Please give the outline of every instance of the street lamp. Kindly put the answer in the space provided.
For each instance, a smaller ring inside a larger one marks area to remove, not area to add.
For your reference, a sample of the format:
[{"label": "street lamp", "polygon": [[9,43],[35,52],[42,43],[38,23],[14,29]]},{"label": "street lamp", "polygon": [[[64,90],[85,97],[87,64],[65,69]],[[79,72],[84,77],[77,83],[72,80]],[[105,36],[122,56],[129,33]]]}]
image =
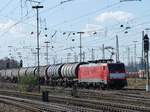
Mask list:
[{"label": "street lamp", "polygon": [[42,6],[36,5],[38,6],[32,6],[33,9],[36,9],[37,13],[37,53],[38,65],[37,69],[38,75],[37,73],[38,77],[38,90],[40,93],[40,79],[39,68],[40,64],[39,55],[39,49],[40,51],[39,44],[39,8],[43,8],[43,6]]}]

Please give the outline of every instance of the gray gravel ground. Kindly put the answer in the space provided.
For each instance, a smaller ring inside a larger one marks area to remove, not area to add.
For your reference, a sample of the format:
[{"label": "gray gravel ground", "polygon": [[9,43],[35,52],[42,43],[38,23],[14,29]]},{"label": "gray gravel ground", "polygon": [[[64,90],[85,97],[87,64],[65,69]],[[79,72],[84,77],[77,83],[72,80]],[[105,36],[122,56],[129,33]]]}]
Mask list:
[{"label": "gray gravel ground", "polygon": [[23,108],[14,107],[16,106],[9,105],[2,103],[0,103],[0,112],[30,112],[32,111],[21,109]]}]

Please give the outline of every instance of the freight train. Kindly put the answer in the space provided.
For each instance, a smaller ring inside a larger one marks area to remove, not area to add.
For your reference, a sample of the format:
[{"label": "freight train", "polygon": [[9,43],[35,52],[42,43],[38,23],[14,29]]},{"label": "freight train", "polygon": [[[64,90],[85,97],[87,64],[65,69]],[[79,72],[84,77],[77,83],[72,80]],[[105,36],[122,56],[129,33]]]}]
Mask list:
[{"label": "freight train", "polygon": [[[84,62],[72,63],[56,64],[52,65],[40,66],[39,69],[39,79],[40,84],[44,84],[48,85],[59,86],[72,87],[75,83],[80,87],[84,87],[89,88],[87,87],[102,88],[113,88],[120,89],[127,85],[126,74],[125,67],[123,63],[113,63],[112,61],[108,60],[98,60],[94,61]],[[0,71],[0,79],[13,82],[17,82],[22,76],[26,76],[30,75],[37,76],[37,67],[23,67],[21,68],[1,70]]]}]

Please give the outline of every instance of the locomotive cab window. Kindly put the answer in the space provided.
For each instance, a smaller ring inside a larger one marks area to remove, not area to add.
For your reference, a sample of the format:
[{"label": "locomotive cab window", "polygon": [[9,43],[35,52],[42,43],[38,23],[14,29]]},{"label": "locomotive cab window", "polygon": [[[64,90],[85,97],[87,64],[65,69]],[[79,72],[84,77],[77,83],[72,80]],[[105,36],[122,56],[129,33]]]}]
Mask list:
[{"label": "locomotive cab window", "polygon": [[124,72],[125,70],[124,64],[109,64],[108,67],[110,72],[114,72],[119,71],[120,72]]}]

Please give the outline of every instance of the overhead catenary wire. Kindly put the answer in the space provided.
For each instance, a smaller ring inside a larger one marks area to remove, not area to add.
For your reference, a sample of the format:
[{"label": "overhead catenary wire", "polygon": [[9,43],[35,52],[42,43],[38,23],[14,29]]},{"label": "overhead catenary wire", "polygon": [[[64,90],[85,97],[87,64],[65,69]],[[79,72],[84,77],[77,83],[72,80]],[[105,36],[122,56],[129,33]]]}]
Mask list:
[{"label": "overhead catenary wire", "polygon": [[[60,44],[60,42],[55,42],[58,44]],[[99,42],[94,40],[93,40],[95,42]],[[101,40],[100,39],[100,41],[101,41]],[[91,42],[91,41],[90,40],[90,42]],[[62,44],[63,44],[63,43],[62,42]]]},{"label": "overhead catenary wire", "polygon": [[57,24],[51,26],[51,27],[55,27],[59,25],[65,24],[69,22],[75,21],[82,18],[86,17],[90,15],[92,15],[106,9],[111,8],[116,5],[120,4],[120,2],[116,2],[116,3],[109,5],[109,8],[108,6],[98,9],[94,11],[89,12],[80,16],[73,18],[69,20],[66,20]]},{"label": "overhead catenary wire", "polygon": [[[19,20],[8,28],[7,29],[5,32],[0,35],[0,36],[4,36],[7,32],[10,32],[8,31],[12,29],[12,28],[26,20],[33,18],[35,15],[34,16],[30,16],[26,15],[24,16]],[[60,2],[59,4],[54,6],[50,8],[45,10],[46,11],[50,10],[51,8],[51,10],[63,4],[64,3],[70,2],[71,1],[75,1],[73,0],[65,0],[67,1],[62,3]],[[25,19],[25,17],[26,17],[26,18]]]},{"label": "overhead catenary wire", "polygon": [[[144,23],[140,23],[134,26],[142,25],[140,24],[145,24],[145,21]],[[93,40],[96,42],[98,41]],[[147,22],[146,21],[146,23],[147,23]],[[113,39],[113,38],[112,37],[112,39]],[[90,40],[90,42],[91,42],[91,41]],[[57,41],[57,43],[58,43],[58,42]]]},{"label": "overhead catenary wire", "polygon": [[[124,29],[122,30],[114,33],[113,32],[114,36],[110,38],[107,38],[107,40],[104,38],[102,38],[106,40],[102,40],[104,41],[110,40],[108,41],[114,40],[116,34],[121,33],[125,30]],[[150,24],[150,21],[146,21],[141,23],[140,23],[133,26],[132,29],[129,30],[132,30],[138,26],[146,24]],[[101,41],[96,41],[99,40],[98,38],[97,40],[93,40],[94,42],[98,43],[99,42],[103,42]],[[91,41],[92,40],[89,41],[90,43]],[[141,32],[140,31],[140,33],[141,33]],[[128,36],[129,36],[129,35],[128,34]]]},{"label": "overhead catenary wire", "polygon": [[[19,24],[18,22],[16,25],[14,23],[15,26]],[[24,21],[23,19],[22,23]],[[59,43],[58,42],[58,44],[59,44]]]},{"label": "overhead catenary wire", "polygon": [[[60,3],[60,4],[55,6],[48,9],[46,9],[49,10],[55,8],[61,4],[64,2]],[[116,5],[114,4],[109,6],[112,7],[114,5]],[[86,16],[87,15],[91,13],[89,13],[85,15],[82,16]],[[82,17],[81,15],[79,18]],[[28,20],[30,18],[29,16]],[[99,10],[95,11],[96,12]],[[74,0],[70,0],[72,1]],[[115,3],[117,4],[119,3]],[[103,10],[102,8],[101,10]],[[108,8],[108,7],[107,6],[107,8]],[[43,12],[44,12],[44,11],[43,10]],[[19,23],[18,22],[18,24],[19,24]],[[14,26],[15,26],[15,25],[14,24]],[[46,11],[46,10],[45,10],[45,11]]]}]

